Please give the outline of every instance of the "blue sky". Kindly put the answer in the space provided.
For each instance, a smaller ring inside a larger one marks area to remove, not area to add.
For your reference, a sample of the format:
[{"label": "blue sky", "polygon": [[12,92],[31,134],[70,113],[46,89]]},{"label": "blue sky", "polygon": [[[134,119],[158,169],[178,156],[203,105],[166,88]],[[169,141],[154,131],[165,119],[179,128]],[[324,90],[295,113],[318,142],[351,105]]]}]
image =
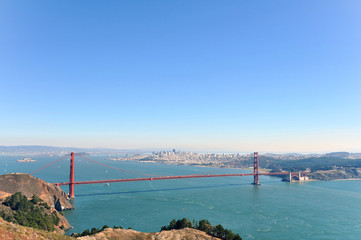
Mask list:
[{"label": "blue sky", "polygon": [[134,1],[0,1],[0,8],[0,132],[0,145],[42,145],[87,147],[180,149],[199,151],[249,151],[290,152],[361,151],[361,1],[208,1]]}]

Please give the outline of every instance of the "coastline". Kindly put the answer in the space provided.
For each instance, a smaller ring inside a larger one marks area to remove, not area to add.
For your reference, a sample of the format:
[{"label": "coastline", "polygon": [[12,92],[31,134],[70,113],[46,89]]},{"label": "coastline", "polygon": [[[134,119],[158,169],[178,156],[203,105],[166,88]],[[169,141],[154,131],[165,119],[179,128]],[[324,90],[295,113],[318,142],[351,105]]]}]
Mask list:
[{"label": "coastline", "polygon": [[351,178],[347,179],[337,179],[327,180],[323,180],[311,179],[308,181],[322,181],[326,182],[331,181],[360,181],[361,179],[361,178]]},{"label": "coastline", "polygon": [[[121,159],[113,160],[112,158],[112,161],[132,161],[148,163],[154,163],[167,165],[184,166],[191,166],[209,168],[227,169],[242,170],[249,171],[253,171],[253,167],[241,168],[236,167],[221,166],[214,166],[206,164],[195,164],[183,162],[174,162],[167,160],[145,160],[145,161],[141,159]],[[361,180],[361,178],[356,177],[356,178],[353,176],[349,178],[337,178],[337,176],[334,177],[334,175],[329,173],[331,172],[326,170],[327,171],[320,171],[314,172],[309,174],[310,178],[309,180],[305,181],[300,181],[300,182],[322,181],[356,181]],[[264,168],[261,168],[260,171],[261,172],[267,173],[273,170],[265,168]],[[313,174],[321,174],[324,179],[320,179],[314,178]],[[346,174],[342,176],[347,176],[347,174]],[[341,170],[337,171],[335,172],[339,172]],[[299,182],[299,181],[295,181],[295,182]]]}]

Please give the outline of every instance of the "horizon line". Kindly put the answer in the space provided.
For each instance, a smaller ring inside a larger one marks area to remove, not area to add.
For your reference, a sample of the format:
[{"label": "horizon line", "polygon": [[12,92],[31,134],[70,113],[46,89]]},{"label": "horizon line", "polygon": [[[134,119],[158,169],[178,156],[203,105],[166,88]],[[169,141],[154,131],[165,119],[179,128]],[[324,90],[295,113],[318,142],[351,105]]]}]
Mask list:
[{"label": "horizon line", "polygon": [[303,151],[299,152],[295,151],[254,151],[234,150],[226,149],[222,150],[218,149],[218,150],[212,149],[214,150],[208,149],[188,149],[172,147],[164,148],[155,147],[153,148],[149,147],[141,148],[123,148],[101,147],[73,147],[75,146],[67,147],[62,146],[40,145],[0,145],[0,148],[3,147],[9,148],[14,147],[42,147],[53,148],[68,149],[91,150],[101,150],[106,151],[104,150],[115,151],[154,151],[171,151],[175,149],[182,152],[207,153],[224,153],[222,154],[230,153],[228,154],[235,153],[240,153],[245,154],[250,153],[257,152],[265,154],[319,154],[336,153],[340,152],[355,153],[361,153],[361,150],[357,151],[338,150],[322,151]]}]

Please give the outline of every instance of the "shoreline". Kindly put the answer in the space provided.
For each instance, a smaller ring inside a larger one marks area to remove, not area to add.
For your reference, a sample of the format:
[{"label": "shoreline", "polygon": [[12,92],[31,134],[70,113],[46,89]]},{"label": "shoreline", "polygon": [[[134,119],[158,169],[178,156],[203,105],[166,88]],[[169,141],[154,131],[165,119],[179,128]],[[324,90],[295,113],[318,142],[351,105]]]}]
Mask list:
[{"label": "shoreline", "polygon": [[324,182],[337,181],[360,181],[361,179],[361,178],[352,178],[348,179],[337,179],[327,180],[323,180],[311,179],[308,181],[320,181]]},{"label": "shoreline", "polygon": [[[207,168],[212,168],[227,169],[242,170],[246,170],[253,171],[253,169],[252,167],[246,168],[228,167],[221,167],[213,166],[201,165],[183,164],[175,164],[163,163],[156,161],[136,161],[139,162],[149,162],[167,165],[186,166],[202,167]],[[314,182],[318,181],[322,182],[335,181],[360,181],[361,179],[361,178],[345,178],[347,179],[342,178],[341,179],[323,180],[314,179],[310,179],[306,181],[293,181],[296,182],[300,182],[298,183],[305,182]],[[261,167],[260,172],[269,172],[272,170],[270,169],[266,169],[262,168]],[[282,177],[281,180],[282,182]]]},{"label": "shoreline", "polygon": [[[133,161],[141,163],[153,163],[166,165],[185,166],[201,167],[206,168],[227,169],[242,170],[249,171],[253,171],[253,167],[243,168],[234,167],[220,166],[212,166],[201,164],[197,165],[199,164],[179,163],[166,161],[162,161],[152,160],[143,161],[140,159],[131,159],[123,160],[119,159],[115,160],[112,159],[112,161]],[[339,178],[335,179],[326,180],[316,179],[310,179],[306,181],[293,181],[296,182],[304,182],[325,181],[357,181],[361,180],[361,178],[342,178],[338,179]],[[259,169],[260,173],[267,173],[273,170],[270,169],[262,168]],[[282,177],[281,180],[282,182]]]}]

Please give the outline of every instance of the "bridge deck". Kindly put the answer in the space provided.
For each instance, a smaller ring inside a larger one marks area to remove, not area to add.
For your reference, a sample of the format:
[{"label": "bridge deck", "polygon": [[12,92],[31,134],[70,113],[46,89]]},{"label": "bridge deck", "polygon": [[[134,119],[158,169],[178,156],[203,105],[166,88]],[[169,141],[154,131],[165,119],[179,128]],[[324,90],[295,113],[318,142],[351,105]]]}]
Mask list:
[{"label": "bridge deck", "polygon": [[[171,176],[154,177],[142,178],[120,179],[105,180],[85,181],[80,181],[72,183],[75,185],[90,184],[108,183],[121,182],[147,181],[160,180],[182,179],[195,178],[201,178],[218,177],[222,177],[243,176],[253,176],[256,174],[252,173],[244,173],[240,174],[224,174],[202,175],[193,175]],[[286,175],[290,173],[288,172],[277,172],[273,173],[259,173],[258,175],[272,176],[273,175]],[[69,182],[65,182],[61,183],[53,183],[58,186],[67,185],[71,183]]]}]

